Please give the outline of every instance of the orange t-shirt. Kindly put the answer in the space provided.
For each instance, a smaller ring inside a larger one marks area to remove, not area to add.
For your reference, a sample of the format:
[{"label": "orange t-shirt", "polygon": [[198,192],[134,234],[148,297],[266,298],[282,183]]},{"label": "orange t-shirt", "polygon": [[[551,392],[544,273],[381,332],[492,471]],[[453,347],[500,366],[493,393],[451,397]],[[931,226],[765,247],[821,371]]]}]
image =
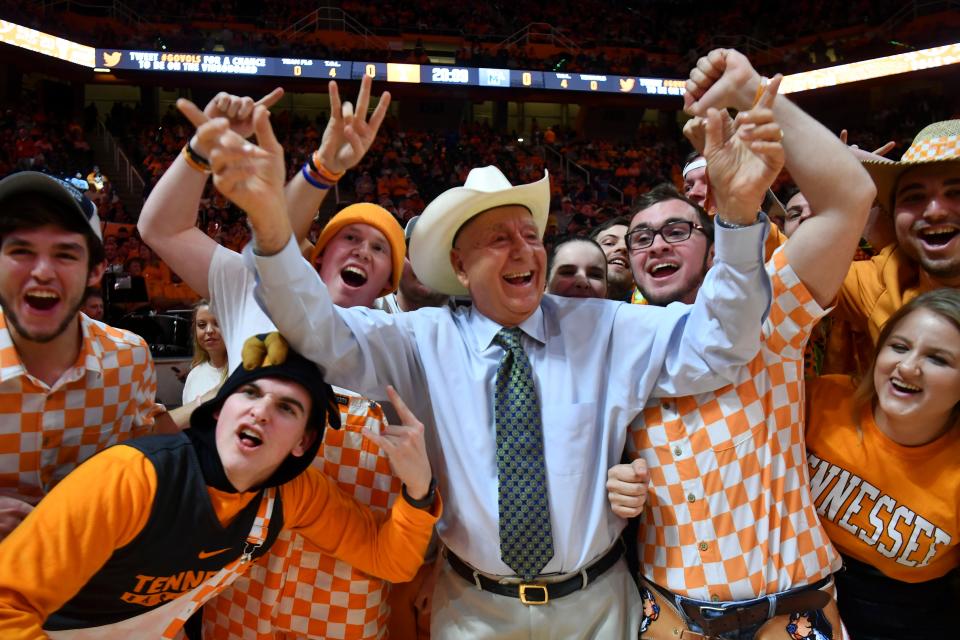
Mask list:
[{"label": "orange t-shirt", "polygon": [[955,427],[931,443],[914,447],[902,446],[887,438],[876,425],[871,410],[858,410],[853,399],[855,385],[849,376],[825,376],[807,381],[806,440],[811,492],[822,524],[834,545],[844,554],[875,567],[893,579],[914,583],[939,578],[960,565],[960,430]]},{"label": "orange t-shirt", "polygon": [[838,298],[835,314],[850,322],[855,330],[869,334],[871,341],[875,344],[884,323],[902,306],[924,292],[938,288],[938,284],[925,277],[914,261],[904,254],[896,243],[885,247],[870,260],[853,263],[845,279]]}]

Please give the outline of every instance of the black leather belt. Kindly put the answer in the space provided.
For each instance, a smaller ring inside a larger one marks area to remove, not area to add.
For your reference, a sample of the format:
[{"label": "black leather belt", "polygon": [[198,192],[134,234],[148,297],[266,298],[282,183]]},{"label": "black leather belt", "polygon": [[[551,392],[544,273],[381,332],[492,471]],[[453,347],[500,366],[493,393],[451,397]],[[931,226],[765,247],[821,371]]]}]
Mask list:
[{"label": "black leather belt", "polygon": [[579,573],[563,581],[548,583],[538,582],[514,584],[503,584],[476,571],[466,563],[448,550],[447,559],[454,571],[467,581],[486,591],[519,599],[523,604],[530,605],[546,604],[551,600],[565,596],[585,588],[613,566],[624,553],[623,541],[619,541],[599,559]]},{"label": "black leather belt", "polygon": [[[679,603],[685,614],[709,636],[714,636],[761,623],[775,616],[823,609],[833,599],[830,594],[819,589],[829,584],[829,577],[812,584],[782,593],[776,594],[776,604],[771,612],[770,604],[771,595],[747,601],[732,603],[705,603],[680,596]],[[676,603],[675,594],[651,582],[666,597]]]}]

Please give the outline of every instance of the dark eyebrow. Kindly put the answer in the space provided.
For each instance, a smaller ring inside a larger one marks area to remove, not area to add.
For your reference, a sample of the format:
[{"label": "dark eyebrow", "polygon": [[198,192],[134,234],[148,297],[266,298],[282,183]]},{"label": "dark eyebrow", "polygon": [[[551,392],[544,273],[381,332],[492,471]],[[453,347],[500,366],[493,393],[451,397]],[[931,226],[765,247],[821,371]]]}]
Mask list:
[{"label": "dark eyebrow", "polygon": [[[287,396],[281,396],[278,400],[294,405],[299,408],[301,412],[306,413],[305,408],[301,402],[295,398]],[[247,387],[254,387],[261,395],[263,391],[259,385],[254,381],[245,384],[241,389]]]},{"label": "dark eyebrow", "polygon": [[[897,191],[897,195],[901,194],[905,191],[916,188],[921,188],[924,186],[918,182],[910,182],[900,187]],[[954,178],[945,180],[943,184],[946,186],[951,186],[960,185],[960,178]]]},{"label": "dark eyebrow", "polygon": [[306,413],[305,407],[303,405],[300,401],[292,397],[285,396],[280,398],[281,401],[294,405],[299,408],[302,413]]},{"label": "dark eyebrow", "polygon": [[[670,217],[664,221],[661,225],[661,227],[665,225],[677,222],[687,222],[693,224],[697,224],[697,223],[687,219],[680,217]],[[637,229],[643,228],[646,229],[651,230],[655,228],[648,223],[641,223],[628,230],[631,232]]]},{"label": "dark eyebrow", "polygon": [[[82,252],[85,248],[81,243],[59,243],[53,246],[57,250],[61,251],[65,250]],[[21,247],[30,247],[34,246],[33,243],[27,241],[19,238],[12,238],[6,243],[8,246]]]}]

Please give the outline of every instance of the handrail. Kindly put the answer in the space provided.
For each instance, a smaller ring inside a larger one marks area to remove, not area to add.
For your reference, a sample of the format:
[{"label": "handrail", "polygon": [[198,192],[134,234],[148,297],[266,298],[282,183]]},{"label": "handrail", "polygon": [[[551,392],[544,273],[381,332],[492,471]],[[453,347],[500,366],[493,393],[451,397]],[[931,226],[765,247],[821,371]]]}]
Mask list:
[{"label": "handrail", "polygon": [[530,44],[532,38],[538,43],[548,43],[570,51],[574,53],[579,53],[582,47],[551,24],[543,22],[531,23],[509,36],[500,43],[499,47],[507,47],[517,43]]},{"label": "handrail", "polygon": [[108,153],[112,155],[116,169],[121,175],[122,183],[129,194],[138,198],[142,198],[145,186],[145,180],[135,168],[102,121],[97,119],[97,135]]},{"label": "handrail", "polygon": [[954,0],[934,0],[921,2],[917,0],[913,0],[905,4],[878,27],[878,31],[882,33],[890,32],[905,21],[909,19],[914,19],[924,14],[943,9],[944,10],[956,7],[960,7],[960,1]]},{"label": "handrail", "polygon": [[[584,174],[586,181],[588,185],[592,184],[592,177],[590,171],[586,168],[551,146],[543,144],[539,146],[555,156],[559,162],[560,170],[565,180],[569,180],[571,170],[571,166]],[[625,195],[623,191],[611,184],[608,184],[607,189],[617,193],[621,204],[625,203]]]},{"label": "handrail", "polygon": [[138,28],[142,22],[140,14],[127,7],[124,3],[117,0],[112,0],[107,2],[68,0],[45,0],[40,4],[43,10],[59,8],[61,5],[65,5],[65,10],[70,11],[71,5],[85,9],[93,9],[101,11],[108,17],[133,26]]},{"label": "handrail", "polygon": [[[349,14],[338,7],[328,6],[321,6],[283,29],[280,34],[280,39],[308,31],[316,31],[325,28],[329,30],[337,30],[354,33],[362,37],[367,48],[388,49],[388,44],[362,23]],[[334,27],[325,26],[330,24],[335,25]]]}]

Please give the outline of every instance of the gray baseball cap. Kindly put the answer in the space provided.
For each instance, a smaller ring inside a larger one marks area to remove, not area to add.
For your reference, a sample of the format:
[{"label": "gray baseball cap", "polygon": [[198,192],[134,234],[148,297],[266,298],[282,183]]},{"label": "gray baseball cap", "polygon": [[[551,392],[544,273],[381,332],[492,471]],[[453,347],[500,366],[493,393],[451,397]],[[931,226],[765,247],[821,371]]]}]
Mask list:
[{"label": "gray baseball cap", "polygon": [[39,172],[33,171],[22,171],[10,175],[0,180],[0,202],[12,196],[27,193],[36,193],[46,196],[63,205],[69,210],[75,211],[91,228],[96,238],[102,242],[103,238],[100,221],[95,204],[72,182]]}]

